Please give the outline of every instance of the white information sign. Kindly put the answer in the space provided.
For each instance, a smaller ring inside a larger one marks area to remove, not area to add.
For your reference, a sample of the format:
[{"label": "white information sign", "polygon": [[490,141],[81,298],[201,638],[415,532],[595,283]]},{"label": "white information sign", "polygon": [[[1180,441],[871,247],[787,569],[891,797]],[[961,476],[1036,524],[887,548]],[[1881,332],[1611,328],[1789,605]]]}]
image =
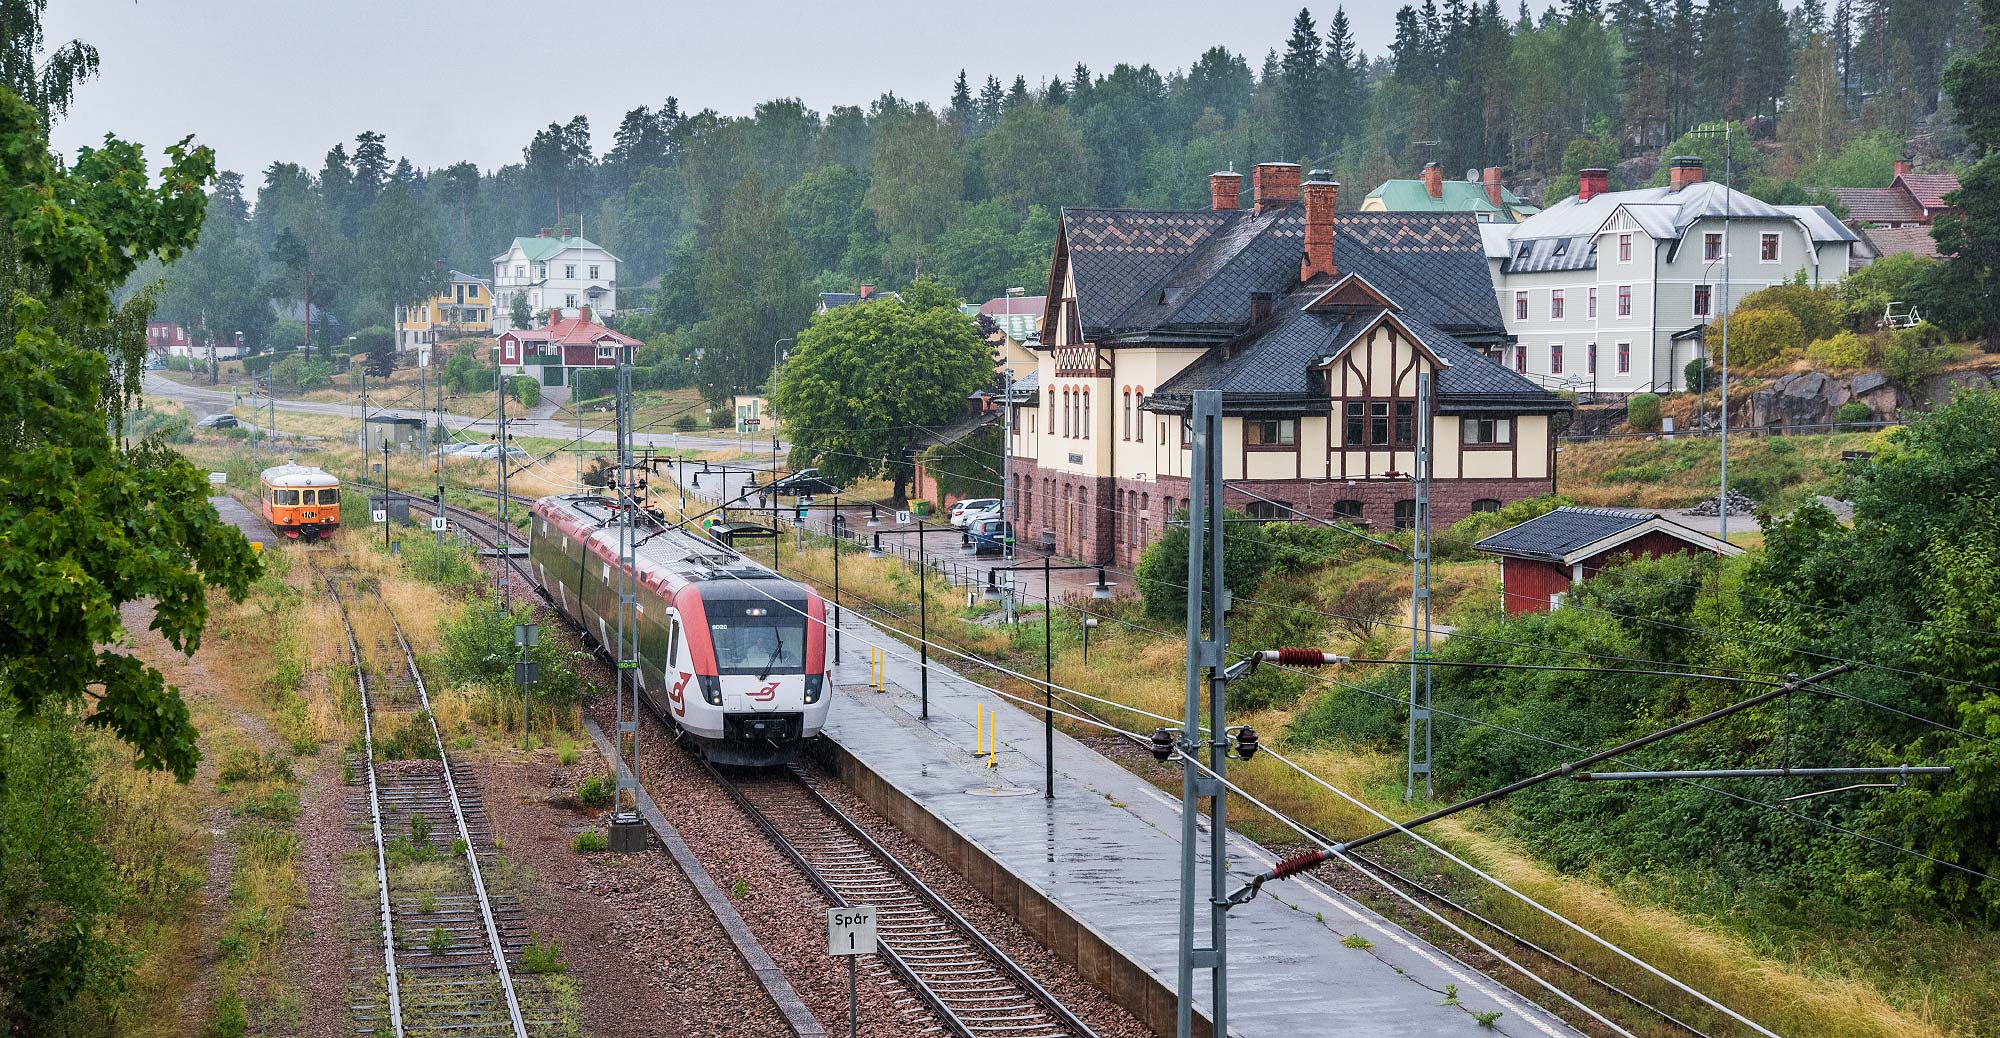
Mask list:
[{"label": "white information sign", "polygon": [[387,523],[387,511],[384,509],[374,509],[371,513],[371,521],[377,523]]},{"label": "white information sign", "polygon": [[208,473],[208,480],[211,485],[222,485],[226,483],[227,475],[225,472],[216,471]]},{"label": "white information sign", "polygon": [[911,522],[912,518],[911,512],[900,510],[896,512],[896,521],[898,525],[905,525]]},{"label": "white information sign", "polygon": [[858,905],[857,906],[829,908],[827,915],[828,935],[828,955],[833,956],[852,956],[873,954],[877,951],[876,918],[876,906]]},{"label": "white information sign", "polygon": [[430,527],[433,532],[446,532],[449,528],[449,521],[447,517],[443,516],[433,516],[430,521]]}]

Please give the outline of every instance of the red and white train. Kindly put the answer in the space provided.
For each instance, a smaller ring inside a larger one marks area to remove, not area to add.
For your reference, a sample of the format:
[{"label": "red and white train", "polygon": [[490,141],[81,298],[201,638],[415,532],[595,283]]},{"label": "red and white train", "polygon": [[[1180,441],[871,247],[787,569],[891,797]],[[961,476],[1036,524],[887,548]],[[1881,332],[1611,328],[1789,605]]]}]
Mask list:
[{"label": "red and white train", "polygon": [[[787,761],[803,740],[819,733],[830,705],[825,602],[814,592],[749,562],[741,554],[698,534],[641,523],[636,527],[635,580],[627,585],[635,592],[640,695],[659,716],[695,742],[712,762],[767,767]],[[617,638],[619,579],[618,502],[588,493],[540,498],[532,508],[530,559],[536,579],[558,606],[601,649],[610,650]]]}]

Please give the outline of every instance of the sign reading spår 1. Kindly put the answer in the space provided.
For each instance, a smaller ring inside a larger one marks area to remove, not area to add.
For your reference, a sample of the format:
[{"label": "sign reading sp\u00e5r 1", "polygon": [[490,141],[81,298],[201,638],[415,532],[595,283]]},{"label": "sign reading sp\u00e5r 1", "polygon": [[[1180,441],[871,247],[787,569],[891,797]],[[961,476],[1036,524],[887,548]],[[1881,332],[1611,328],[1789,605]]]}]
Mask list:
[{"label": "sign reading sp\u00e5r 1", "polygon": [[833,956],[851,956],[873,954],[877,951],[876,924],[876,909],[873,905],[829,908],[827,914],[828,936],[828,955]]}]

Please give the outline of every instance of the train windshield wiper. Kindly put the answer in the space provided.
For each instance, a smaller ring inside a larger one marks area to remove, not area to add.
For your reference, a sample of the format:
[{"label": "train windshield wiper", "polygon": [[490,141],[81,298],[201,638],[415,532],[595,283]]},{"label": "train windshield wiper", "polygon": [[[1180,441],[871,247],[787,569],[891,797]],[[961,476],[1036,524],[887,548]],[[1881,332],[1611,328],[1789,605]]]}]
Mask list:
[{"label": "train windshield wiper", "polygon": [[771,655],[757,679],[761,681],[765,680],[780,658],[783,652],[782,631],[774,629],[775,644]]}]

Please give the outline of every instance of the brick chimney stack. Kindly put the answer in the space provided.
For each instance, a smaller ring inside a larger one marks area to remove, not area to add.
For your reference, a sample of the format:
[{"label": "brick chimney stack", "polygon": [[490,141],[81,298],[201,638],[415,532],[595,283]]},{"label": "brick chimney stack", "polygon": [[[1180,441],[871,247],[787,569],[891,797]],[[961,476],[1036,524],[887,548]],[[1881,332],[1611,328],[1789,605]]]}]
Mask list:
[{"label": "brick chimney stack", "polygon": [[1429,197],[1436,199],[1442,199],[1443,170],[1441,164],[1437,162],[1429,162],[1423,167],[1421,176]]},{"label": "brick chimney stack", "polygon": [[587,324],[593,321],[592,311],[590,307],[586,305],[579,308],[579,316],[581,321]]},{"label": "brick chimney stack", "polygon": [[1501,178],[1501,171],[1499,167],[1486,167],[1482,173],[1482,185],[1491,204],[1496,208],[1504,209]]},{"label": "brick chimney stack", "polygon": [[1894,176],[1900,176],[1907,175],[1913,173],[1913,164],[1911,159],[1906,157],[1895,160],[1894,165]]},{"label": "brick chimney stack", "polygon": [[1304,249],[1299,280],[1306,281],[1320,275],[1334,276],[1337,272],[1334,260],[1335,225],[1336,204],[1339,187],[1338,181],[1316,178],[1303,185],[1305,214]]},{"label": "brick chimney stack", "polygon": [[1259,163],[1253,169],[1252,182],[1254,211],[1259,214],[1298,201],[1300,197],[1300,170],[1296,163]]},{"label": "brick chimney stack", "polygon": [[1242,175],[1233,171],[1220,171],[1210,174],[1209,183],[1211,195],[1211,208],[1216,211],[1235,210],[1239,208],[1239,203]]},{"label": "brick chimney stack", "polygon": [[1602,168],[1587,168],[1579,171],[1578,202],[1586,202],[1598,194],[1608,192],[1609,170]]},{"label": "brick chimney stack", "polygon": [[1703,182],[1705,178],[1703,159],[1698,156],[1676,156],[1671,159],[1669,178],[1669,190],[1677,192],[1689,185]]},{"label": "brick chimney stack", "polygon": [[549,311],[548,322],[551,327],[562,320],[562,310],[559,308],[552,308]]}]

